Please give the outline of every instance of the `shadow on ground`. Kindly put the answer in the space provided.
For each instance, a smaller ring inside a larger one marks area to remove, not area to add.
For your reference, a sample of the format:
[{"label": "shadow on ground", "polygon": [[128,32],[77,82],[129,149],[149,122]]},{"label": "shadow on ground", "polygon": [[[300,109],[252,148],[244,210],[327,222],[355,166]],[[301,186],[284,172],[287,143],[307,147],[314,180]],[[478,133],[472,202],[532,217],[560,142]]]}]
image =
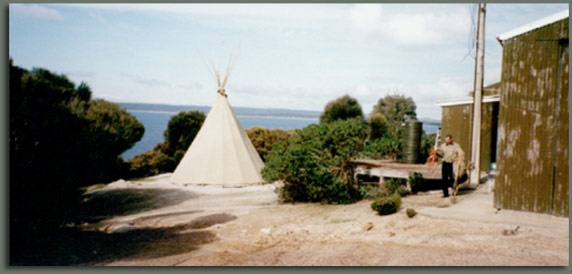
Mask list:
[{"label": "shadow on ground", "polygon": [[117,189],[97,191],[93,193],[85,195],[80,207],[76,222],[87,222],[91,223],[96,222],[116,216],[120,216],[132,214],[178,204],[190,199],[200,196],[194,192],[172,189],[144,189],[128,188],[126,189]]},{"label": "shadow on ground", "polygon": [[67,265],[91,265],[104,263],[122,259],[148,259],[187,253],[197,249],[202,245],[217,240],[216,234],[210,231],[197,230],[234,220],[235,216],[227,214],[214,214],[197,218],[186,224],[162,228],[144,228],[112,233],[107,233],[96,231],[82,231],[76,228],[63,228],[58,233],[47,235],[40,241],[27,241],[25,248],[19,249],[17,254],[10,255],[10,265],[44,266]]},{"label": "shadow on ground", "polygon": [[[199,246],[216,240],[216,234],[210,231],[200,230],[214,225],[228,222],[237,218],[227,214],[216,214],[199,217],[188,223],[169,227],[137,227],[126,226],[116,232],[110,233],[91,230],[87,231],[83,224],[87,223],[96,224],[103,220],[118,216],[122,216],[161,208],[178,204],[200,195],[188,191],[172,189],[143,189],[127,188],[124,189],[100,190],[84,196],[83,201],[78,204],[78,214],[56,227],[50,229],[41,225],[24,230],[10,232],[10,265],[17,266],[91,265],[100,264],[121,259],[155,258],[185,253],[196,250]],[[191,210],[183,212],[173,212],[141,217],[147,219],[201,212],[198,210]]]}]

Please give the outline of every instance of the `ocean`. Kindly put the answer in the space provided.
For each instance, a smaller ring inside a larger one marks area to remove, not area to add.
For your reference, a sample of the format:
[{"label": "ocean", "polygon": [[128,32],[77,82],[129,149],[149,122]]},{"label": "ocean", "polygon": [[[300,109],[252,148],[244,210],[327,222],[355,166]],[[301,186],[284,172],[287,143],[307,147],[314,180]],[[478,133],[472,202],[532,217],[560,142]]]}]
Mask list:
[{"label": "ocean", "polygon": [[[135,144],[132,148],[123,153],[122,156],[126,161],[134,156],[152,149],[156,145],[164,141],[164,132],[171,117],[177,114],[177,112],[156,111],[138,110],[128,110],[127,111],[136,117],[145,127],[145,132],[141,140]],[[243,115],[237,114],[237,117],[244,129],[255,127],[261,127],[271,129],[296,129],[303,128],[311,124],[319,123],[318,118],[307,118],[285,117],[265,116]],[[439,126],[431,124],[423,124],[423,129],[426,134],[436,133]]]},{"label": "ocean", "polygon": [[[152,149],[155,145],[164,141],[164,131],[166,130],[169,119],[173,116],[177,114],[172,112],[128,110],[128,112],[135,116],[145,127],[145,133],[141,140],[135,144],[132,148],[124,152],[122,155],[125,160],[129,159],[136,155]],[[278,128],[283,129],[294,129],[303,128],[314,123],[319,123],[318,118],[304,118],[282,117],[254,116],[246,115],[237,115],[237,118],[245,130],[252,127],[261,127],[270,129],[274,129]]]}]

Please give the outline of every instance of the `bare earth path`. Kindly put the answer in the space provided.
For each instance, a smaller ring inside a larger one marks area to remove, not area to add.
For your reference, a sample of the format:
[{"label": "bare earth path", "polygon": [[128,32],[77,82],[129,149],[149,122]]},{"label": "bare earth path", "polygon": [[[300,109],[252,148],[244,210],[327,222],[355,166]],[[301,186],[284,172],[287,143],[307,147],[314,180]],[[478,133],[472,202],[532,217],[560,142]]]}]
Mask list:
[{"label": "bare earth path", "polygon": [[[407,266],[446,265],[551,265],[565,266],[569,264],[569,219],[547,215],[494,209],[492,205],[492,193],[487,193],[487,187],[482,185],[475,191],[458,196],[456,204],[441,197],[440,191],[431,191],[405,197],[400,212],[387,216],[380,216],[370,208],[370,201],[365,200],[351,205],[278,204],[274,184],[239,188],[179,186],[168,183],[169,173],[140,181],[130,182],[119,181],[97,190],[92,194],[101,198],[116,191],[123,191],[123,196],[130,191],[141,194],[150,191],[157,194],[153,199],[136,200],[137,210],[104,218],[98,222],[83,225],[83,230],[102,232],[121,242],[120,247],[129,250],[96,265],[148,266],[153,265],[294,265],[298,266],[317,265],[403,265]],[[418,213],[413,219],[405,214],[405,208],[414,208]],[[121,204],[129,210],[131,199]],[[176,197],[178,203],[169,203]]]}]

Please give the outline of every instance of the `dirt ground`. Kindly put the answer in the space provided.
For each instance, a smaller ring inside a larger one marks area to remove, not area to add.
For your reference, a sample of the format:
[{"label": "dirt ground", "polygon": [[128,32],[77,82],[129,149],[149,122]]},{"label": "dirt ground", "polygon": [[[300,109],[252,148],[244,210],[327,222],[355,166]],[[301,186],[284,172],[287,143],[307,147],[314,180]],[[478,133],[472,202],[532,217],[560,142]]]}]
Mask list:
[{"label": "dirt ground", "polygon": [[[114,247],[106,249],[94,247],[93,254],[99,252],[107,255],[97,260],[85,260],[84,265],[139,266],[186,266],[190,265],[225,266],[479,266],[537,265],[564,266],[569,265],[569,219],[541,214],[494,209],[492,203],[492,196],[485,184],[473,191],[466,191],[458,196],[454,204],[450,198],[441,198],[441,191],[430,191],[404,197],[400,211],[390,216],[380,216],[370,208],[371,201],[365,200],[350,205],[292,204],[277,203],[276,185],[272,184],[237,188],[226,188],[206,186],[178,186],[168,182],[169,173],[134,182],[118,181],[105,186],[94,186],[84,203],[99,210],[88,211],[92,221],[74,225],[84,233],[97,233],[99,242],[108,243]],[[407,208],[414,208],[419,213],[410,219],[405,212]]]}]

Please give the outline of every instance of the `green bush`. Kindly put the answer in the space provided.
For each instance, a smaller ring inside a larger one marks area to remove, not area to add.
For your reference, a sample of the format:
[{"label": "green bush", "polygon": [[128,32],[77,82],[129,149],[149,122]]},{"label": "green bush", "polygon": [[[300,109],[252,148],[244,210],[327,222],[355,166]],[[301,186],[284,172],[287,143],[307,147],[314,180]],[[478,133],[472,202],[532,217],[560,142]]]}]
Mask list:
[{"label": "green bush", "polygon": [[197,111],[191,111],[187,112],[181,112],[171,118],[164,133],[165,138],[165,142],[157,144],[154,148],[150,150],[135,156],[127,162],[130,164],[129,172],[130,171],[128,178],[138,178],[152,176],[168,172],[173,172],[181,160],[199,131],[205,119],[204,113]]},{"label": "green bush", "polygon": [[116,104],[102,100],[92,100],[90,87],[84,82],[77,85],[64,75],[54,73],[44,69],[34,69],[30,71],[14,66],[10,59],[9,85],[9,156],[9,187],[10,191],[9,204],[11,249],[25,247],[17,241],[24,238],[39,241],[43,238],[34,233],[58,228],[64,222],[77,217],[77,205],[81,199],[82,187],[99,183],[106,183],[121,178],[128,170],[128,166],[120,155],[140,140],[144,132],[144,127],[139,121]]},{"label": "green bush", "polygon": [[378,186],[370,185],[363,185],[359,187],[359,189],[360,195],[365,199],[374,199],[385,196],[389,196],[388,195],[386,191],[382,191]]},{"label": "green bush", "polygon": [[405,187],[407,183],[407,179],[399,178],[388,178],[384,180],[384,187],[390,196],[391,195],[397,192],[400,188]]},{"label": "green bush", "polygon": [[290,137],[294,132],[294,130],[272,129],[272,130],[259,127],[253,127],[246,130],[246,132],[251,142],[256,149],[262,160],[265,161],[269,152],[272,150],[274,144],[280,142],[287,142]]},{"label": "green bush", "polygon": [[371,208],[376,211],[377,211],[379,215],[387,215],[392,214],[398,211],[401,205],[401,197],[396,193],[392,195],[391,196],[381,197],[374,200],[371,204]]},{"label": "green bush", "polygon": [[371,139],[366,142],[363,151],[360,152],[359,157],[366,159],[391,159],[396,160],[401,158],[402,150],[402,141],[396,138],[388,136],[389,137],[383,137],[379,139]]},{"label": "green bush", "polygon": [[408,208],[406,210],[406,214],[409,218],[413,218],[417,213],[414,209]]},{"label": "green bush", "polygon": [[377,139],[382,137],[386,137],[390,135],[391,126],[389,124],[384,114],[380,112],[372,112],[368,118],[367,122],[369,128],[368,135],[369,139]]},{"label": "green bush", "polygon": [[350,97],[348,94],[344,96],[329,102],[326,106],[324,112],[320,116],[320,123],[326,123],[333,122],[339,120],[344,120],[357,117],[363,119],[363,113],[362,109],[360,105],[355,98]]},{"label": "green bush", "polygon": [[200,129],[206,117],[204,113],[200,111],[190,111],[186,112],[180,112],[176,115],[170,118],[166,129],[164,133],[165,142],[169,144],[169,155],[173,157],[177,150],[181,150],[186,151],[189,147]]},{"label": "green bush", "polygon": [[413,175],[408,178],[409,183],[411,190],[412,193],[417,193],[418,191],[426,182],[421,173],[415,172]]},{"label": "green bush", "polygon": [[287,142],[279,142],[274,144],[272,149],[267,156],[267,162],[262,172],[264,179],[268,181],[282,180],[285,184],[280,190],[280,198],[286,202],[311,202],[348,203],[358,200],[360,196],[357,182],[353,177],[353,167],[349,162],[363,147],[363,142],[367,133],[367,129],[363,120],[359,118],[353,118],[318,125],[314,124],[295,132]]},{"label": "green bush", "polygon": [[395,191],[395,193],[399,194],[402,197],[404,197],[412,193],[410,191],[406,186],[399,186]]}]

